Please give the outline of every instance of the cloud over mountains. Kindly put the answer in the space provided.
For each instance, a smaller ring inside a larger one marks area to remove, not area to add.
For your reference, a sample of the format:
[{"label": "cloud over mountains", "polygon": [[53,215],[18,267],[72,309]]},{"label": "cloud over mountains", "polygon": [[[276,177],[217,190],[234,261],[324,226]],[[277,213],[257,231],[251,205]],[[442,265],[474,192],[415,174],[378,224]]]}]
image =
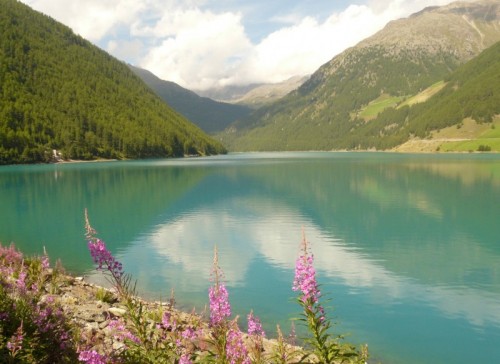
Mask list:
[{"label": "cloud over mountains", "polygon": [[242,0],[235,0],[222,3],[212,0],[80,0],[21,0],[35,9],[42,12],[69,26],[76,32],[122,60],[149,70],[162,79],[172,81],[191,89],[205,89],[219,86],[245,84],[257,82],[279,82],[292,76],[309,74],[342,51],[381,29],[388,21],[407,16],[427,6],[448,4],[451,0],[401,0],[319,1],[309,6],[306,1],[290,0],[281,0],[274,2],[259,0],[250,3]]}]

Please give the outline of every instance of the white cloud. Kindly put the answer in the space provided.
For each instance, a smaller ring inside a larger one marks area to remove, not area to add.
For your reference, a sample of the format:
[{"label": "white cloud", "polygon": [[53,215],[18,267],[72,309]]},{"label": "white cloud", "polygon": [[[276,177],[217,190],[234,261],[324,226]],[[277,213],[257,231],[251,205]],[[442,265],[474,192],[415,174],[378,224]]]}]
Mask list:
[{"label": "white cloud", "polygon": [[280,30],[271,34],[260,43],[254,47],[253,57],[246,66],[253,71],[260,81],[278,82],[298,74],[308,74],[313,72],[320,66],[348,47],[353,45],[378,30],[385,24],[386,20],[375,16],[367,6],[353,6],[347,8],[344,12],[331,15],[324,23],[318,23],[314,18],[308,17],[302,19],[300,23]]},{"label": "white cloud", "polygon": [[[286,25],[264,38],[257,44],[251,44],[243,28],[241,15],[232,13],[215,14],[193,10],[163,17],[154,27],[136,33],[167,37],[160,45],[151,48],[139,64],[150,70],[161,78],[171,80],[191,89],[201,89],[232,84],[244,84],[254,82],[278,82],[296,75],[310,74],[339,53],[378,31],[390,20],[409,15],[415,8],[419,10],[433,1],[410,2],[399,0],[388,2],[373,1],[370,5],[351,5],[341,12],[335,13],[322,22],[312,17],[290,14],[272,18],[276,21]],[[218,25],[216,29],[211,29],[215,21]]]},{"label": "white cloud", "polygon": [[114,39],[107,42],[105,49],[111,54],[121,60],[129,60],[129,61],[137,59],[141,57],[145,45],[140,39],[126,40]]},{"label": "white cloud", "polygon": [[[30,6],[49,15],[73,28],[75,32],[92,41],[120,59],[148,69],[161,78],[173,81],[192,89],[200,89],[231,84],[242,84],[254,82],[277,82],[295,75],[310,74],[337,54],[379,30],[390,20],[406,16],[427,6],[447,4],[451,0],[384,0],[354,1],[344,11],[332,13],[325,21],[299,12],[290,4],[291,13],[282,8],[273,14],[263,3],[255,4],[258,10],[247,11],[211,10],[210,3],[204,0],[179,1],[175,0],[65,0],[22,0]],[[280,28],[254,43],[249,40],[255,38],[246,33],[245,24],[251,14],[259,16],[259,21],[273,24]],[[353,5],[363,2],[367,5]]]},{"label": "white cloud", "polygon": [[282,28],[269,35],[258,44],[251,44],[243,28],[241,15],[230,12],[219,14],[193,9],[166,13],[154,26],[135,26],[134,35],[164,37],[160,44],[151,48],[138,64],[150,70],[161,78],[173,81],[193,89],[199,89],[230,84],[243,84],[253,82],[279,82],[292,76],[312,73],[322,64],[347,47],[352,45],[379,29],[388,21],[384,18],[375,16],[367,6],[350,6],[342,13],[334,14],[322,23],[311,17],[286,17],[287,21],[296,21],[296,23]]},{"label": "white cloud", "polygon": [[241,15],[228,12],[220,14],[194,9],[180,10],[166,14],[152,27],[135,29],[136,34],[154,34],[160,37],[164,37],[160,44],[150,49],[139,64],[143,67],[148,69],[161,78],[176,82],[184,86],[195,88],[206,88],[218,83],[228,82],[233,76],[239,62],[247,56],[252,47],[241,24]]},{"label": "white cloud", "polygon": [[57,20],[70,27],[77,33],[91,41],[97,42],[110,33],[117,24],[121,23],[126,24],[132,21],[139,12],[143,8],[144,2],[132,0],[77,0],[73,1],[61,0],[23,0],[26,4],[35,9],[51,16]]}]

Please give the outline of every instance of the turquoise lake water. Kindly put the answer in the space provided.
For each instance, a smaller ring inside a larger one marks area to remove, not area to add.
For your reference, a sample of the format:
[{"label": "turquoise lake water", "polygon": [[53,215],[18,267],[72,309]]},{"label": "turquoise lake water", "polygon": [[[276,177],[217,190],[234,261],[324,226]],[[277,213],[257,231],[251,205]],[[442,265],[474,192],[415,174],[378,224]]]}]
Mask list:
[{"label": "turquoise lake water", "polygon": [[299,308],[293,301],[294,293],[291,289],[296,259],[303,229],[315,255],[315,265],[324,295],[330,298],[328,315],[335,322],[334,333],[347,334],[348,342],[368,343],[373,362],[394,363],[461,363],[494,362],[500,359],[500,154],[420,155],[381,153],[248,153],[204,158],[0,167],[0,240],[4,245],[13,242],[27,254],[42,254],[44,245],[53,261],[60,258],[67,270],[98,282],[103,280],[94,272],[84,237],[84,208],[88,209],[90,221],[126,270],[136,279],[139,293],[153,299],[168,299],[173,288],[179,308],[202,310],[208,303],[207,293],[214,246],[217,246],[234,314],[240,315],[241,328],[246,329],[245,315],[252,309],[264,322],[269,336],[274,336],[276,323],[288,332],[291,318],[299,316]]}]

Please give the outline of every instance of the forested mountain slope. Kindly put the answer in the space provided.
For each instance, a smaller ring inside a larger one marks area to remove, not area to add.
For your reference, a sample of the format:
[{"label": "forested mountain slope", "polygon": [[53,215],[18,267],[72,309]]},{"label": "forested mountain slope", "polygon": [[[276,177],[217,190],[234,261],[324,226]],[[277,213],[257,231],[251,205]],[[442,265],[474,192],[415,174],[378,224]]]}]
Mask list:
[{"label": "forested mountain slope", "polygon": [[107,158],[136,158],[181,156],[185,154],[210,154],[224,152],[224,148],[164,103],[124,64],[75,34],[67,27],[45,16],[14,0],[0,0],[0,164],[41,162],[50,160],[53,149],[57,149],[66,158],[82,159]]},{"label": "forested mountain slope", "polygon": [[[478,123],[491,123],[496,115],[500,115],[500,42],[498,42],[477,56],[460,67],[445,79],[445,85],[441,90],[424,102],[411,105],[402,105],[385,109],[374,119],[357,128],[340,145],[347,148],[352,147],[366,149],[375,147],[390,148],[405,142],[410,137],[427,138],[431,136],[431,132],[455,125],[460,128],[464,119],[469,118]],[[500,139],[487,141],[481,145],[488,146],[489,142],[495,142],[495,146],[488,147],[500,151],[496,144],[500,145]]]},{"label": "forested mountain slope", "polygon": [[146,70],[133,66],[129,66],[133,72],[143,80],[158,96],[174,109],[208,133],[212,133],[222,131],[230,124],[235,121],[248,115],[251,109],[245,106],[215,101],[206,97],[202,97],[191,91],[184,88],[173,82],[161,80],[152,73]]},{"label": "forested mountain slope", "polygon": [[391,22],[381,31],[332,59],[318,70],[296,91],[270,106],[259,109],[248,118],[232,125],[221,136],[231,150],[308,150],[355,149],[363,146],[379,149],[386,149],[403,142],[412,135],[383,134],[383,130],[372,130],[379,135],[371,139],[371,143],[366,143],[358,138],[362,133],[356,130],[367,128],[371,122],[360,116],[360,111],[373,101],[382,97],[393,98],[399,102],[416,94],[436,82],[445,79],[460,65],[470,60],[483,50],[500,40],[500,4],[495,0],[483,0],[471,3],[459,2],[442,7],[428,8],[407,18]]}]

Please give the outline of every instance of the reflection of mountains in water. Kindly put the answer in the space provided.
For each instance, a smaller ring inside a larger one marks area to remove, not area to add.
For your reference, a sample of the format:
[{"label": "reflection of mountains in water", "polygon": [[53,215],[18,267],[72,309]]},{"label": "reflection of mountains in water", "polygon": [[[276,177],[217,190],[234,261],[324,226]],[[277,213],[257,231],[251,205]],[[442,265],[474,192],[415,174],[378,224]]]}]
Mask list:
[{"label": "reflection of mountains in water", "polygon": [[[478,161],[460,157],[411,157],[388,155],[360,155],[354,153],[338,158],[313,158],[314,154],[295,159],[270,157],[239,166],[241,159],[228,157],[229,163],[215,167],[179,201],[169,209],[183,215],[187,211],[210,208],[222,200],[241,198],[247,201],[265,199],[293,209],[313,220],[324,230],[370,252],[375,257],[386,260],[392,271],[403,271],[424,282],[437,283],[450,280],[460,282],[474,279],[472,272],[482,272],[490,277],[490,288],[500,286],[500,276],[484,267],[495,267],[500,255],[500,247],[495,242],[495,227],[500,208],[496,202],[500,200],[500,192],[495,174],[500,164],[487,159]],[[480,171],[474,181],[471,176],[471,171]]]},{"label": "reflection of mountains in water", "polygon": [[[475,310],[480,299],[489,307],[494,298],[498,300],[500,281],[496,268],[500,260],[500,248],[494,239],[500,208],[498,162],[490,156],[409,156],[388,154],[342,153],[271,153],[222,156],[208,159],[105,163],[9,169],[0,173],[1,200],[5,208],[0,219],[5,241],[29,241],[46,246],[50,255],[59,254],[65,265],[89,268],[90,260],[81,261],[88,255],[83,236],[83,209],[87,207],[93,224],[110,248],[123,256],[135,252],[129,259],[138,260],[143,256],[145,264],[163,254],[170,263],[168,268],[185,272],[178,284],[189,285],[208,274],[202,263],[210,265],[214,243],[220,246],[221,261],[238,259],[240,265],[227,264],[227,276],[236,286],[241,282],[252,259],[263,255],[269,264],[290,269],[295,259],[302,224],[314,246],[319,269],[329,275],[342,278],[349,286],[373,287],[391,297],[410,297],[411,292],[432,295],[434,304],[452,315],[462,313],[474,322],[490,319],[498,323],[498,314],[492,306],[481,315]],[[240,239],[251,241],[249,246],[238,246]],[[16,228],[28,223],[29,229]],[[154,250],[147,250],[150,239]],[[156,274],[162,278],[162,268]],[[461,303],[458,294],[465,295]]]},{"label": "reflection of mountains in water", "polygon": [[[306,160],[291,167],[285,164],[269,166],[249,171],[242,179],[241,184],[253,177],[255,186],[262,186],[268,196],[274,195],[282,201],[299,209],[316,220],[321,227],[357,246],[372,250],[374,246],[379,246],[373,254],[398,255],[397,261],[407,270],[414,266],[413,272],[416,276],[437,270],[442,274],[443,267],[433,263],[442,252],[442,260],[457,259],[463,262],[463,267],[474,265],[482,268],[500,255],[500,247],[495,242],[495,228],[500,211],[500,191],[493,174],[500,168],[499,163],[456,161],[447,168],[446,160],[419,157],[415,158],[400,156],[381,156],[338,161],[324,160]],[[433,257],[423,257],[415,267],[415,257],[424,245],[434,246]],[[476,180],[470,178],[471,169],[481,171],[475,174]],[[410,257],[405,256],[410,246],[415,254]],[[456,164],[462,164],[462,169],[457,168]]]},{"label": "reflection of mountains in water", "polygon": [[27,254],[42,254],[44,245],[52,259],[61,258],[65,266],[79,272],[89,267],[91,261],[84,261],[81,257],[87,254],[83,228],[84,224],[83,210],[88,207],[90,220],[112,251],[126,247],[132,237],[139,235],[167,206],[187,192],[203,178],[204,173],[203,169],[159,168],[152,162],[104,162],[102,163],[82,163],[58,165],[22,166],[11,167],[0,172],[0,199],[4,208],[0,213],[0,242],[12,241]]},{"label": "reflection of mountains in water", "polygon": [[[238,165],[238,158],[228,157],[229,162],[214,167],[187,193],[170,206],[163,223],[153,228],[150,234],[155,253],[164,256],[178,271],[179,285],[193,289],[197,277],[206,276],[210,269],[212,248],[216,243],[219,247],[230,284],[237,286],[241,284],[253,259],[262,255],[270,265],[293,270],[301,228],[305,224],[308,236],[314,245],[318,269],[328,276],[341,278],[350,287],[368,287],[397,301],[423,295],[427,296],[426,301],[451,317],[465,317],[475,325],[490,321],[500,324],[500,310],[496,309],[499,296],[500,279],[495,269],[500,261],[499,247],[494,243],[495,221],[500,212],[496,202],[500,196],[494,176],[498,163],[452,162],[439,158],[379,156],[333,160],[329,158],[268,159],[261,164],[252,162],[244,166]],[[473,180],[469,174],[472,169],[480,171]]]},{"label": "reflection of mountains in water", "polygon": [[[340,281],[354,292],[362,289],[370,291],[373,296],[384,297],[384,305],[413,301],[417,298],[436,308],[445,316],[451,318],[463,318],[478,327],[494,324],[500,326],[500,293],[490,292],[482,287],[473,288],[460,285],[448,286],[437,277],[431,282],[422,281],[405,271],[394,271],[386,265],[387,260],[374,259],[369,253],[331,235],[298,211],[282,204],[264,199],[230,199],[208,208],[201,208],[158,226],[149,234],[147,246],[151,251],[147,253],[136,247],[124,254],[137,263],[138,256],[144,255],[144,264],[151,262],[150,257],[155,256],[159,263],[154,265],[154,274],[166,281],[174,282],[176,289],[184,292],[205,291],[212,262],[211,250],[216,243],[219,250],[220,263],[225,273],[225,280],[230,287],[245,286],[252,262],[256,259],[263,259],[266,264],[282,271],[287,271],[292,278],[300,240],[300,227],[304,226],[315,257],[315,266],[321,276]],[[260,281],[261,294],[274,290],[266,281]],[[149,286],[142,287],[147,291],[153,292],[157,289],[152,281]],[[434,250],[423,247],[427,256],[432,256]],[[461,267],[461,262],[454,262],[456,266]],[[423,252],[417,259],[423,258]],[[144,276],[144,283],[149,280]]]}]

